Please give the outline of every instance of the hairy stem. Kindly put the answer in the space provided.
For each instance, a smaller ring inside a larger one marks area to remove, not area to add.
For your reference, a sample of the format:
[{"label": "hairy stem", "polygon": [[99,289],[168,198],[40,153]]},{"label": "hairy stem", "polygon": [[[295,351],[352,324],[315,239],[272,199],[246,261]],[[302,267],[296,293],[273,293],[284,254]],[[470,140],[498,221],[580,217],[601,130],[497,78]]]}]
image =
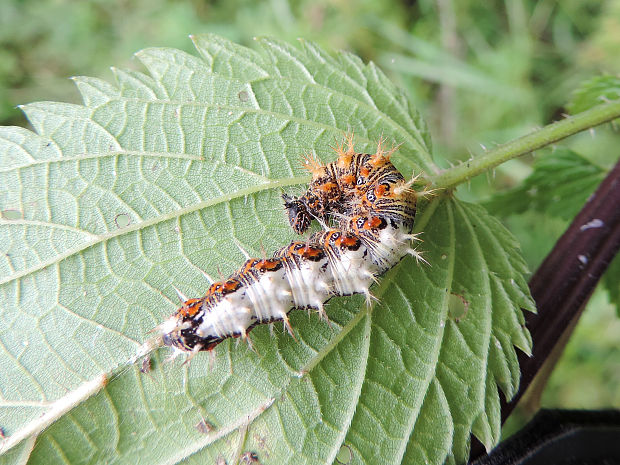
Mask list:
[{"label": "hairy stem", "polygon": [[531,152],[551,144],[567,137],[620,117],[620,101],[616,100],[605,104],[599,105],[591,109],[546,126],[527,135],[487,151],[484,155],[469,160],[455,167],[445,170],[434,176],[429,177],[433,186],[442,189],[451,189],[464,182],[495,167],[508,160]]}]

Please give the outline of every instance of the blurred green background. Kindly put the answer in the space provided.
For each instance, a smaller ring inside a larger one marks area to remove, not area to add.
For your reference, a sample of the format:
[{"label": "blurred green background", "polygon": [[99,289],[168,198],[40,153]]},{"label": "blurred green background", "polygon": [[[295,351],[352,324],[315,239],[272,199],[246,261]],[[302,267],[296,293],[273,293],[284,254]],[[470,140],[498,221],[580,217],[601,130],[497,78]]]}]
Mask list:
[{"label": "blurred green background", "polygon": [[[16,105],[39,100],[56,100],[80,103],[79,94],[68,77],[81,74],[112,79],[109,66],[140,69],[132,54],[144,47],[158,46],[179,48],[194,53],[188,35],[211,31],[250,47],[253,36],[268,35],[291,42],[300,36],[329,48],[348,50],[377,63],[407,91],[430,125],[437,162],[444,167],[563,117],[572,92],[584,80],[602,73],[620,73],[620,0],[595,1],[569,0],[558,1],[508,0],[504,1],[444,0],[263,0],[111,0],[72,1],[64,0],[3,0],[0,4],[0,124],[27,126]],[[581,408],[620,407],[620,323],[605,291],[596,291],[542,397],[544,407]],[[568,223],[547,211],[530,211],[503,217],[501,208],[494,211],[518,237],[531,269],[535,269]],[[512,161],[460,188],[460,198],[483,202],[497,192],[520,184],[531,171],[532,160],[543,153]],[[619,158],[619,140],[613,125],[576,136],[564,143],[595,165],[607,169]]]}]

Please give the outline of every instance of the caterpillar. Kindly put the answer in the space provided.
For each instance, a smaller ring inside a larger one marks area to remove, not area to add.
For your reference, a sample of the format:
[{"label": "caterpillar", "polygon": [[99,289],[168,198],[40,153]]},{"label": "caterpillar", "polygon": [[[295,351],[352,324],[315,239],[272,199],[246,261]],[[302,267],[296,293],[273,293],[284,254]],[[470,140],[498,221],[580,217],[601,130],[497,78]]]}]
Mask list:
[{"label": "caterpillar", "polygon": [[302,241],[294,241],[275,252],[271,258],[250,258],[229,278],[212,284],[202,298],[187,299],[172,316],[157,327],[164,345],[186,352],[210,351],[227,338],[240,337],[251,343],[247,333],[259,324],[282,321],[289,333],[293,334],[287,314],[294,309],[315,309],[321,318],[328,319],[323,306],[331,297],[364,294],[369,303],[372,297],[369,288],[379,277],[408,254],[423,260],[411,246],[411,241],[418,238],[412,233],[418,194],[411,187],[416,178],[407,181],[391,162],[390,157],[396,149],[384,150],[380,140],[375,154],[355,153],[352,135],[348,135],[346,151],[342,144],[334,148],[339,157],[326,165],[312,156],[305,156],[303,165],[312,175],[307,191],[301,196],[282,195],[290,226],[298,234],[305,234],[314,219],[324,228]]}]

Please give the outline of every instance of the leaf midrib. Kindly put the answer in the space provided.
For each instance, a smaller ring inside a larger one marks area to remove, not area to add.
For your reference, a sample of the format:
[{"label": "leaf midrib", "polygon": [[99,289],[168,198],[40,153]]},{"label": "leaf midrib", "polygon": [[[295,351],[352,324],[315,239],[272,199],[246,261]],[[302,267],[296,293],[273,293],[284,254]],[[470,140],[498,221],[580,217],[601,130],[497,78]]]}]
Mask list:
[{"label": "leaf midrib", "polygon": [[[34,166],[58,162],[80,161],[85,160],[102,158],[110,156],[123,155],[133,155],[139,157],[145,157],[183,159],[194,161],[202,161],[206,160],[203,156],[184,153],[144,151],[134,150],[116,150],[112,151],[105,151],[80,155],[64,157],[59,157],[36,160],[28,163],[13,165],[4,169],[0,169],[0,173],[4,173],[16,170],[27,168]],[[241,168],[237,166],[231,165],[234,168]],[[257,174],[251,173],[257,176],[262,176]],[[228,163],[220,162],[224,164],[229,165]]]},{"label": "leaf midrib", "polygon": [[[490,373],[489,361],[490,345],[493,341],[491,336],[493,325],[493,311],[488,318],[481,319],[485,322],[484,331],[482,335],[478,334],[478,337],[482,336],[484,340],[481,346],[485,348],[481,360],[481,365],[483,368],[485,376],[478,384],[480,393],[476,415],[472,416],[472,431],[477,419],[481,412],[485,413],[485,406],[487,385],[486,380]],[[475,245],[475,249],[485,266],[487,272],[483,274],[482,282],[484,286],[484,308],[492,309],[492,293],[490,281],[491,277],[489,272],[491,268],[485,257],[484,248],[480,242],[479,234],[475,232],[469,216],[460,203],[455,203],[455,209],[459,209],[460,217],[467,220],[463,222],[473,239]],[[479,222],[481,228],[484,228],[487,234],[494,239],[493,235],[484,221]],[[498,243],[494,241],[493,246],[497,247]],[[487,251],[491,248],[486,247]]]},{"label": "leaf midrib", "polygon": [[[420,413],[432,382],[436,377],[436,373],[443,344],[446,324],[440,325],[439,331],[436,337],[436,342],[432,356],[432,365],[433,369],[428,371],[428,375],[424,381],[424,396],[421,398],[416,411],[411,414],[407,425],[404,431],[409,431],[409,438],[410,438],[420,417]],[[448,205],[446,209],[449,216],[449,220],[450,230],[448,236],[450,240],[450,247],[453,252],[449,254],[448,271],[446,275],[446,288],[450,289],[454,275],[455,253],[454,253],[456,241],[452,209]],[[448,201],[445,199],[438,199],[428,206],[423,215],[420,221],[416,222],[416,230],[423,229],[441,203]],[[449,293],[445,293],[441,305],[441,315],[440,320],[445,322],[447,318]],[[396,463],[401,463],[410,441],[402,440],[399,452],[395,456],[400,460]]]},{"label": "leaf midrib", "polygon": [[80,245],[50,259],[42,262],[35,266],[9,276],[0,280],[0,285],[6,284],[52,265],[56,264],[73,255],[81,252],[100,243],[104,243],[110,240],[163,222],[178,217],[215,205],[260,192],[281,187],[285,187],[304,183],[307,179],[304,177],[294,177],[257,185],[247,188],[238,190],[233,193],[223,195],[183,208],[174,211],[151,219],[130,225],[125,228],[112,232],[106,234],[98,235],[97,238]]}]

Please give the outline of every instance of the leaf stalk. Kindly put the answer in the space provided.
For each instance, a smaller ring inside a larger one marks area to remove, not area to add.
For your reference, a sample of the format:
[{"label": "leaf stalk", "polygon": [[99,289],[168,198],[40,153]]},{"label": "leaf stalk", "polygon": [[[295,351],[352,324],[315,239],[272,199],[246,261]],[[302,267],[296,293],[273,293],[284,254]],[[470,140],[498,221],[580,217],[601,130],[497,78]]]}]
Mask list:
[{"label": "leaf stalk", "polygon": [[468,160],[457,166],[445,170],[434,176],[429,176],[433,187],[443,189],[450,189],[509,160],[544,147],[570,136],[620,117],[620,100],[615,100],[595,107],[576,115],[548,125],[529,134],[492,149],[481,156]]}]

